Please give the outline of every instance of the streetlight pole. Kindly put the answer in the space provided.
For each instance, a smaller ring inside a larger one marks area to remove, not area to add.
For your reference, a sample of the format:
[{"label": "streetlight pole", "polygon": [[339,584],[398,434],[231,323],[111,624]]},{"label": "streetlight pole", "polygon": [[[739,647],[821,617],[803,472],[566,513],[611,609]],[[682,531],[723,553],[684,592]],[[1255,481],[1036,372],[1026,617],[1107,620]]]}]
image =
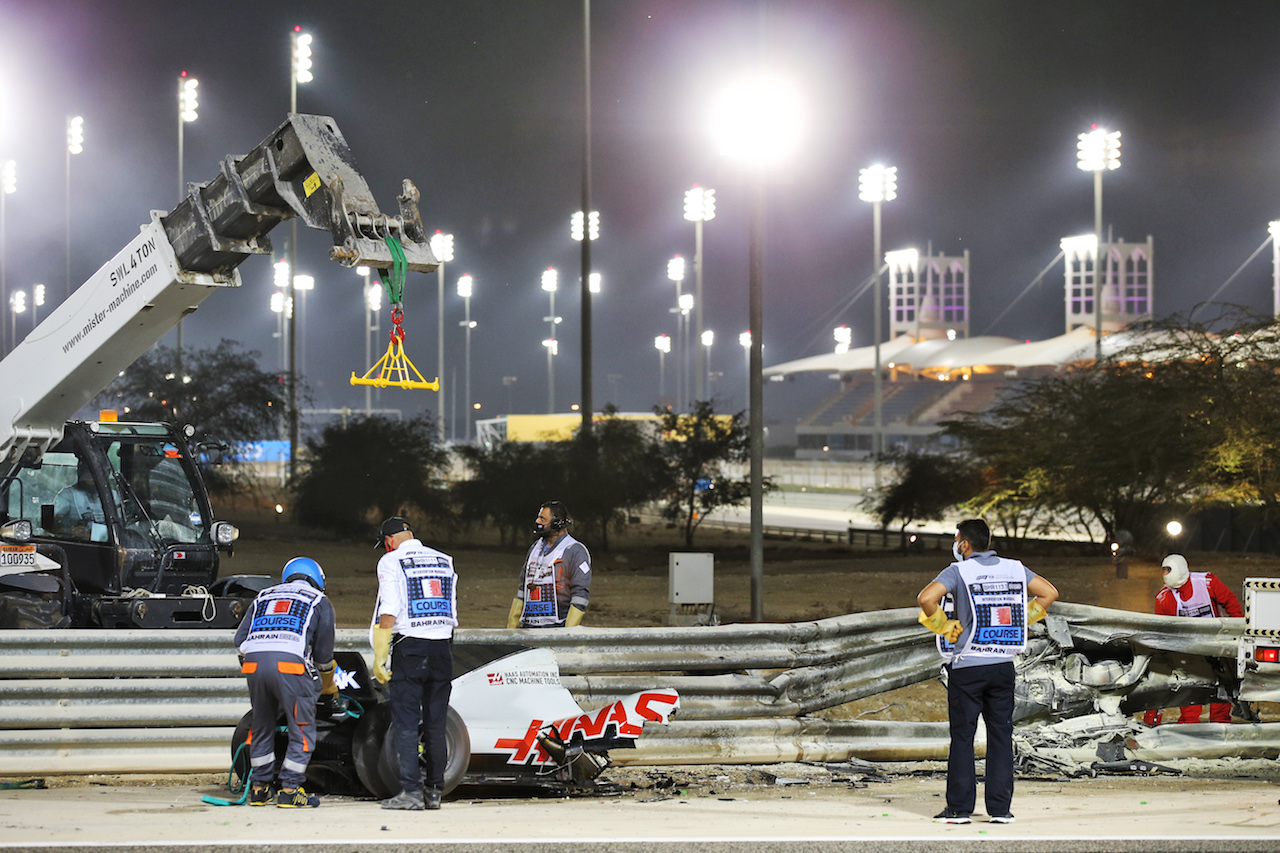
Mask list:
[{"label": "streetlight pole", "polygon": [[751,384],[750,367],[750,363],[751,341],[752,337],[750,331],[744,331],[739,334],[738,341],[744,350],[744,366],[746,378],[746,394],[745,401],[749,401]]},{"label": "streetlight pole", "polygon": [[[592,270],[591,242],[598,236],[599,213],[591,212],[590,216],[596,219],[591,237],[581,241],[581,276],[580,283],[581,305],[581,410],[582,418],[580,431],[585,435],[591,432],[593,420],[593,359],[592,304],[590,285]],[[591,29],[590,0],[583,0],[584,78],[583,127],[583,152],[581,186],[581,208],[583,212],[591,211],[592,185],[592,136],[591,129],[592,113],[591,90]]]},{"label": "streetlight pole", "polygon": [[[184,175],[184,148],[185,124],[198,119],[198,79],[188,76],[185,70],[179,74],[177,91],[178,107],[177,123],[178,185],[178,200],[182,200],[186,194]],[[176,334],[176,369],[180,381],[183,374],[183,319],[180,315],[177,325]],[[70,159],[68,155],[68,200],[69,198],[69,183]],[[68,237],[68,269],[69,271],[69,235]],[[68,213],[68,235],[69,233],[69,211]],[[68,271],[68,288],[70,279]]]},{"label": "streetlight pole", "polygon": [[[363,277],[363,291],[365,305],[364,330],[365,359],[363,364],[368,365],[372,364],[372,348],[373,318],[380,307],[381,299],[381,290],[372,286],[370,281],[371,269],[365,265],[358,265],[356,269],[357,274]],[[371,414],[372,398],[372,387],[367,385],[364,390],[365,400],[365,413],[367,417]]]},{"label": "streetlight pole", "polygon": [[71,269],[71,161],[72,155],[81,153],[83,149],[83,119],[80,115],[67,118],[67,138],[65,179],[65,214],[66,236],[65,259],[66,297],[70,296],[72,290]]},{"label": "streetlight pole", "polygon": [[883,432],[882,409],[883,399],[881,354],[882,332],[882,290],[880,277],[881,261],[881,203],[896,198],[896,168],[875,165],[860,171],[859,199],[873,204],[873,261],[874,295],[873,305],[874,317],[874,373],[873,382],[874,404],[874,429],[872,453],[874,461],[875,487],[880,488],[880,458],[883,452]]},{"label": "streetlight pole", "polygon": [[753,621],[764,621],[763,493],[763,461],[764,443],[762,361],[763,328],[763,235],[765,208],[765,183],[768,169],[784,160],[797,146],[802,119],[795,91],[782,81],[763,75],[756,75],[725,92],[713,114],[713,126],[718,132],[720,153],[740,159],[751,168],[749,222],[749,320],[751,339],[749,351],[750,403],[751,603]]},{"label": "streetlight pole", "polygon": [[[704,331],[703,312],[703,222],[715,217],[715,189],[703,189],[696,184],[685,193],[684,206],[684,218],[695,223],[695,252],[694,259],[696,312],[695,323],[697,338],[701,339]],[[707,394],[703,384],[703,376],[709,372],[704,365],[701,350],[699,350],[697,361],[697,379],[695,399],[703,399]]]},{"label": "streetlight pole", "polygon": [[1094,260],[1095,344],[1095,362],[1099,367],[1102,362],[1103,311],[1103,298],[1104,280],[1102,266],[1104,251],[1102,231],[1102,177],[1104,172],[1118,169],[1120,165],[1120,131],[1110,132],[1093,124],[1090,132],[1078,134],[1078,168],[1085,171],[1092,171],[1094,176],[1094,217],[1095,249]]},{"label": "streetlight pole", "polygon": [[554,268],[550,267],[542,273],[541,282],[541,288],[549,294],[550,313],[546,320],[549,324],[549,337],[542,342],[547,351],[548,393],[548,414],[553,414],[555,410],[555,393],[553,357],[558,353],[558,343],[556,339],[556,325],[558,321],[554,308],[555,295],[558,285],[558,274]]},{"label": "streetlight pole", "polygon": [[[298,384],[296,311],[293,310],[294,300],[294,281],[291,274],[288,281],[287,300],[288,307],[287,316],[288,371],[289,375],[289,437],[290,449],[288,474],[291,481],[296,478],[298,464],[300,429],[297,388]],[[297,114],[297,86],[313,81],[311,54],[312,35],[303,33],[300,26],[295,26],[291,32],[290,115]],[[288,253],[288,266],[290,274],[296,267],[297,217],[290,219],[291,226]]]},{"label": "streetlight pole", "polygon": [[464,302],[464,319],[463,323],[465,339],[464,408],[465,415],[464,434],[464,440],[469,443],[472,406],[471,393],[471,332],[475,325],[470,316],[470,300],[473,294],[473,277],[469,274],[465,274],[458,279],[456,287],[458,295],[462,297]]},{"label": "streetlight pole", "polygon": [[33,330],[38,324],[38,308],[44,305],[46,300],[46,286],[41,283],[33,284],[32,301],[32,312],[33,316],[32,325]]},{"label": "streetlight pole", "polygon": [[[444,234],[438,229],[430,240],[431,249],[439,263],[437,270],[437,298],[438,314],[437,321],[437,373],[438,381],[443,381],[445,368],[444,361],[444,296],[445,264],[454,260],[454,238],[452,234]],[[439,441],[443,444],[445,439],[444,395],[441,391],[437,399],[439,416],[437,427]]]}]

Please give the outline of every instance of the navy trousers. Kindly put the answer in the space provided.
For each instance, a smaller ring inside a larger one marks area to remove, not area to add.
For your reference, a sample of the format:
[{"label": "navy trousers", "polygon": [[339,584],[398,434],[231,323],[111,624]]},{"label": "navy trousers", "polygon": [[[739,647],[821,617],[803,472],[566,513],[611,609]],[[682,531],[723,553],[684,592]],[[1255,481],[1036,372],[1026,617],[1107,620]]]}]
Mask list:
[{"label": "navy trousers", "polygon": [[[394,644],[391,659],[392,676],[389,684],[391,704],[391,736],[398,762],[401,788],[406,792],[420,792],[424,786],[442,791],[447,763],[446,728],[452,676],[451,640],[431,640],[401,636]],[[422,765],[418,762],[421,729]]]},{"label": "navy trousers", "polygon": [[974,744],[978,717],[982,717],[986,727],[987,742],[984,798],[987,814],[991,816],[1009,815],[1014,787],[1013,746],[1012,739],[1015,681],[1015,665],[1011,661],[994,664],[959,668],[948,667],[948,705],[950,744],[948,760],[946,801],[948,809],[966,814],[974,812],[976,800],[976,783]]}]

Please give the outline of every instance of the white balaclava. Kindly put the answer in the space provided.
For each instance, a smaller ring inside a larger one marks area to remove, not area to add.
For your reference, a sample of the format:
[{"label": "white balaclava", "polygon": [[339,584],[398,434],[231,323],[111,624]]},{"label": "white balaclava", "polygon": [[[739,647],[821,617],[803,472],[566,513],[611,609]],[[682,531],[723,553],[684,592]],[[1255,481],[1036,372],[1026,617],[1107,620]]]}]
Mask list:
[{"label": "white balaclava", "polygon": [[1189,569],[1185,557],[1179,554],[1170,554],[1163,560],[1162,567],[1167,567],[1168,571],[1164,576],[1164,583],[1167,587],[1177,590],[1189,580]]}]

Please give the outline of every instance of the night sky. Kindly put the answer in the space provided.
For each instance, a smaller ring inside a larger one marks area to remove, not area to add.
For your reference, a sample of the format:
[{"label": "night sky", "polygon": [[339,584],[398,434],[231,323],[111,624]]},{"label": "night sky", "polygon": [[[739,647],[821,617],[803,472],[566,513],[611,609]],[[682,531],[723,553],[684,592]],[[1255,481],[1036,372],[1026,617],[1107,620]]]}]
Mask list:
[{"label": "night sky", "polygon": [[[706,225],[706,322],[717,335],[710,366],[725,376],[711,387],[726,409],[745,406],[744,356],[736,336],[747,327],[747,176],[715,152],[704,119],[717,90],[756,65],[762,33],[770,67],[790,77],[803,95],[806,118],[799,153],[769,181],[766,235],[765,364],[829,351],[832,326],[849,324],[857,347],[871,343],[870,295],[848,307],[848,297],[872,269],[872,208],[857,199],[858,169],[880,162],[899,168],[899,197],[884,205],[884,248],[972,254],[973,334],[979,334],[1057,253],[1059,238],[1093,230],[1093,177],[1076,167],[1076,136],[1094,123],[1123,132],[1122,168],[1105,176],[1104,226],[1131,242],[1154,236],[1155,314],[1184,313],[1214,292],[1266,238],[1267,222],[1280,216],[1280,6],[1275,2],[944,0],[850,2],[714,0],[593,0],[593,199],[604,221],[592,254],[605,286],[595,305],[595,404],[645,411],[658,400],[657,334],[676,332],[666,262],[676,252],[692,260],[694,228],[682,218],[683,192],[694,183],[716,188],[718,216]],[[183,69],[200,79],[199,120],[186,126],[185,180],[208,181],[225,155],[244,153],[283,122],[289,106],[289,33],[296,24],[313,35],[315,81],[299,88],[299,111],[334,116],[383,210],[392,213],[402,177],[418,184],[426,227],[455,234],[457,259],[446,267],[446,386],[463,385],[462,300],[453,293],[458,275],[474,275],[473,394],[484,416],[518,412],[546,411],[544,268],[560,270],[557,411],[579,397],[578,246],[569,236],[569,216],[579,208],[582,140],[582,4],[576,0],[479,0],[349,3],[3,0],[0,4],[0,159],[18,162],[18,192],[5,200],[8,287],[45,282],[57,301],[65,291],[65,117],[84,115],[87,141],[70,166],[72,281],[78,285],[131,239],[152,209],[171,209],[178,200],[176,77]],[[360,277],[327,259],[327,235],[309,232],[300,239],[298,272],[317,277],[305,309],[305,370],[317,408],[364,405],[348,376],[365,371]],[[278,369],[270,259],[255,256],[242,264],[243,290],[213,295],[185,324],[187,345],[206,346],[228,337],[262,353],[263,368]],[[1038,340],[1063,332],[1061,273],[1055,270],[989,332]],[[407,351],[429,378],[436,372],[436,277],[411,274],[405,298]],[[820,376],[767,386],[768,419],[791,423],[833,386]],[[1269,248],[1221,296],[1225,300],[1271,310]],[[385,390],[379,404],[411,414],[440,405],[434,393]],[[667,392],[674,391],[674,356],[667,357]],[[385,349],[386,304],[376,351]],[[271,234],[282,251],[289,228]]]}]

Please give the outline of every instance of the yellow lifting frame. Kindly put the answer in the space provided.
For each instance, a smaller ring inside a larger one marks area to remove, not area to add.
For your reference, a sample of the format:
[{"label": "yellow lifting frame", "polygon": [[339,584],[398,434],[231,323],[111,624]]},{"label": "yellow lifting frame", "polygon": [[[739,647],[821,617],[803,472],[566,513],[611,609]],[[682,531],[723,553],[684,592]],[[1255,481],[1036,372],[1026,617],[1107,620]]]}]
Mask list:
[{"label": "yellow lifting frame", "polygon": [[380,388],[392,386],[404,389],[424,389],[438,392],[440,387],[439,376],[432,382],[427,381],[403,352],[403,339],[393,337],[386,352],[379,361],[375,363],[363,377],[358,378],[353,371],[349,383],[353,385],[366,385]]}]

